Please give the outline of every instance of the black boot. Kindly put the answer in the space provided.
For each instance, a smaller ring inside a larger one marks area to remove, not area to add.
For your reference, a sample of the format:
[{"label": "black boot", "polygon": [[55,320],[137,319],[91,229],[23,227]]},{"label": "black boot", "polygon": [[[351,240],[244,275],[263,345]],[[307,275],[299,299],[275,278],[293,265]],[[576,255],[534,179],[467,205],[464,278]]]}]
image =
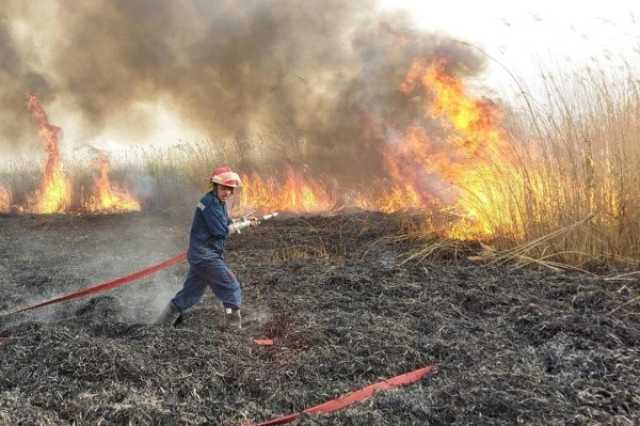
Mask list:
[{"label": "black boot", "polygon": [[224,329],[239,330],[242,328],[242,322],[240,309],[225,308],[224,321]]},{"label": "black boot", "polygon": [[166,327],[170,326],[174,326],[182,317],[181,313],[173,303],[174,302],[169,302],[169,303],[155,322],[156,325],[164,326]]}]

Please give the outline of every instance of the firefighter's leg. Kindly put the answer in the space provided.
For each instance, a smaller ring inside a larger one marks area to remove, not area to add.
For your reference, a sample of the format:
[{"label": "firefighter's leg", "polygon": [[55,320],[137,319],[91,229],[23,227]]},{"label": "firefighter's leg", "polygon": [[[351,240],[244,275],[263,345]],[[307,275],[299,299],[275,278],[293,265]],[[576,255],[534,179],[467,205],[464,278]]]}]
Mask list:
[{"label": "firefighter's leg", "polygon": [[176,295],[172,301],[172,302],[180,312],[184,312],[200,301],[207,287],[207,280],[202,279],[203,275],[200,270],[202,269],[202,265],[190,265],[189,271],[183,287]]},{"label": "firefighter's leg", "polygon": [[174,326],[181,315],[180,311],[171,300],[167,305],[162,312],[159,317],[155,322],[156,325],[165,326]]},{"label": "firefighter's leg", "polygon": [[189,271],[185,280],[183,287],[169,303],[155,323],[159,325],[168,326],[173,326],[180,322],[182,318],[182,313],[195,304],[200,300],[206,288],[206,282],[197,279],[196,267],[190,265]]},{"label": "firefighter's leg", "polygon": [[225,311],[225,325],[236,328],[241,328],[241,315],[240,311],[241,299],[241,289],[240,284],[235,276],[226,265],[222,259],[210,263],[207,271],[208,283],[215,295],[222,301]]}]

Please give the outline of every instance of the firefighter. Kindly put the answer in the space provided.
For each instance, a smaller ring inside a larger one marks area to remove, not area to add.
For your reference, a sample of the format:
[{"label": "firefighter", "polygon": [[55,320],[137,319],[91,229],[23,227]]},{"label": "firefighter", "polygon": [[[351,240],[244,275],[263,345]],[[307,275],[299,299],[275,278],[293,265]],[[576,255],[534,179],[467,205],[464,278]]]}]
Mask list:
[{"label": "firefighter", "polygon": [[[237,279],[224,262],[224,243],[229,234],[235,232],[234,226],[228,215],[226,202],[241,185],[240,177],[227,166],[219,166],[214,169],[210,176],[210,191],[201,198],[195,210],[190,236],[188,254],[189,270],[183,287],[169,303],[156,323],[163,325],[174,325],[181,320],[184,312],[200,301],[208,286],[221,301],[224,307],[224,317],[225,327],[241,329],[241,288]],[[257,219],[251,218],[251,225],[258,225]]]}]

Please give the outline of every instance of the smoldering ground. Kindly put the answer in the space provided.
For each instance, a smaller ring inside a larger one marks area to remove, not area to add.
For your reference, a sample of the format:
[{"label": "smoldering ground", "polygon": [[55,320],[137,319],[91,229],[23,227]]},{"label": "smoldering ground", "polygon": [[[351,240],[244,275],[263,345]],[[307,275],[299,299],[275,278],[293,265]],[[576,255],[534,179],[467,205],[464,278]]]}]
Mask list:
[{"label": "smoldering ground", "polygon": [[[375,0],[302,2],[287,0],[263,1],[139,1],[49,2],[45,5],[4,0],[0,30],[2,94],[0,98],[0,117],[6,118],[0,137],[3,147],[39,149],[33,126],[23,104],[26,93],[35,93],[60,116],[74,116],[78,139],[67,143],[86,143],[107,129],[122,127],[132,140],[141,141],[155,123],[152,113],[141,110],[140,105],[162,103],[216,144],[222,138],[235,138],[240,146],[234,159],[241,168],[254,170],[285,161],[309,164],[313,173],[338,175],[343,183],[383,172],[380,153],[385,135],[373,136],[365,130],[371,120],[399,129],[426,120],[420,103],[410,101],[398,88],[414,58],[447,58],[449,71],[459,76],[475,75],[484,69],[485,61],[477,52],[454,40],[416,29],[406,14],[378,12]],[[351,160],[358,157],[361,168],[351,167]]]},{"label": "smoldering ground", "polygon": [[[408,387],[378,394],[367,402],[333,414],[302,419],[298,424],[390,425],[429,424],[637,424],[640,420],[640,318],[637,304],[622,305],[640,290],[637,281],[609,282],[587,276],[472,264],[463,259],[475,249],[466,245],[421,264],[401,262],[403,255],[421,243],[381,237],[398,235],[409,217],[367,213],[330,217],[280,218],[228,240],[227,260],[242,282],[247,317],[252,319],[241,333],[223,333],[216,326],[221,307],[209,293],[178,329],[149,326],[161,303],[183,282],[184,269],[172,269],[163,275],[92,298],[55,306],[20,317],[0,318],[0,423],[61,424],[239,424],[245,420],[261,420],[309,407],[376,381],[434,363],[440,367],[438,374]],[[0,216],[0,311],[41,299],[57,290],[77,289],[100,279],[112,278],[171,256],[184,246],[189,219],[147,214],[107,216]],[[257,347],[253,338],[274,338],[274,347]]]}]

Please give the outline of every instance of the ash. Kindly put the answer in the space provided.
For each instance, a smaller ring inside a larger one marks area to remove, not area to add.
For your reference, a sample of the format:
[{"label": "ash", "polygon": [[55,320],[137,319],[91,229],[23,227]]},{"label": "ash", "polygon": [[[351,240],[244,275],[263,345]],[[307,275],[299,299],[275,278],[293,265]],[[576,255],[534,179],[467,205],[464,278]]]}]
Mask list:
[{"label": "ash", "polygon": [[[541,425],[640,424],[640,314],[638,304],[631,304],[608,314],[640,291],[639,282],[613,283],[581,275],[478,265],[446,253],[426,263],[401,263],[402,256],[420,243],[386,237],[399,235],[404,217],[356,213],[330,217],[293,217],[277,219],[229,240],[226,259],[243,284],[245,328],[236,334],[220,330],[220,305],[210,293],[176,328],[159,328],[151,323],[182,283],[186,267],[180,266],[97,297],[53,306],[21,316],[0,317],[0,424],[96,424],[171,425],[232,424],[264,420],[310,407],[382,379],[436,363],[440,372],[408,387],[379,393],[367,401],[329,415],[303,416],[298,425],[354,425],[537,424]],[[185,250],[189,219],[147,214],[103,216],[0,216],[0,312],[133,272]],[[257,346],[252,339],[274,338],[274,347]]]}]

